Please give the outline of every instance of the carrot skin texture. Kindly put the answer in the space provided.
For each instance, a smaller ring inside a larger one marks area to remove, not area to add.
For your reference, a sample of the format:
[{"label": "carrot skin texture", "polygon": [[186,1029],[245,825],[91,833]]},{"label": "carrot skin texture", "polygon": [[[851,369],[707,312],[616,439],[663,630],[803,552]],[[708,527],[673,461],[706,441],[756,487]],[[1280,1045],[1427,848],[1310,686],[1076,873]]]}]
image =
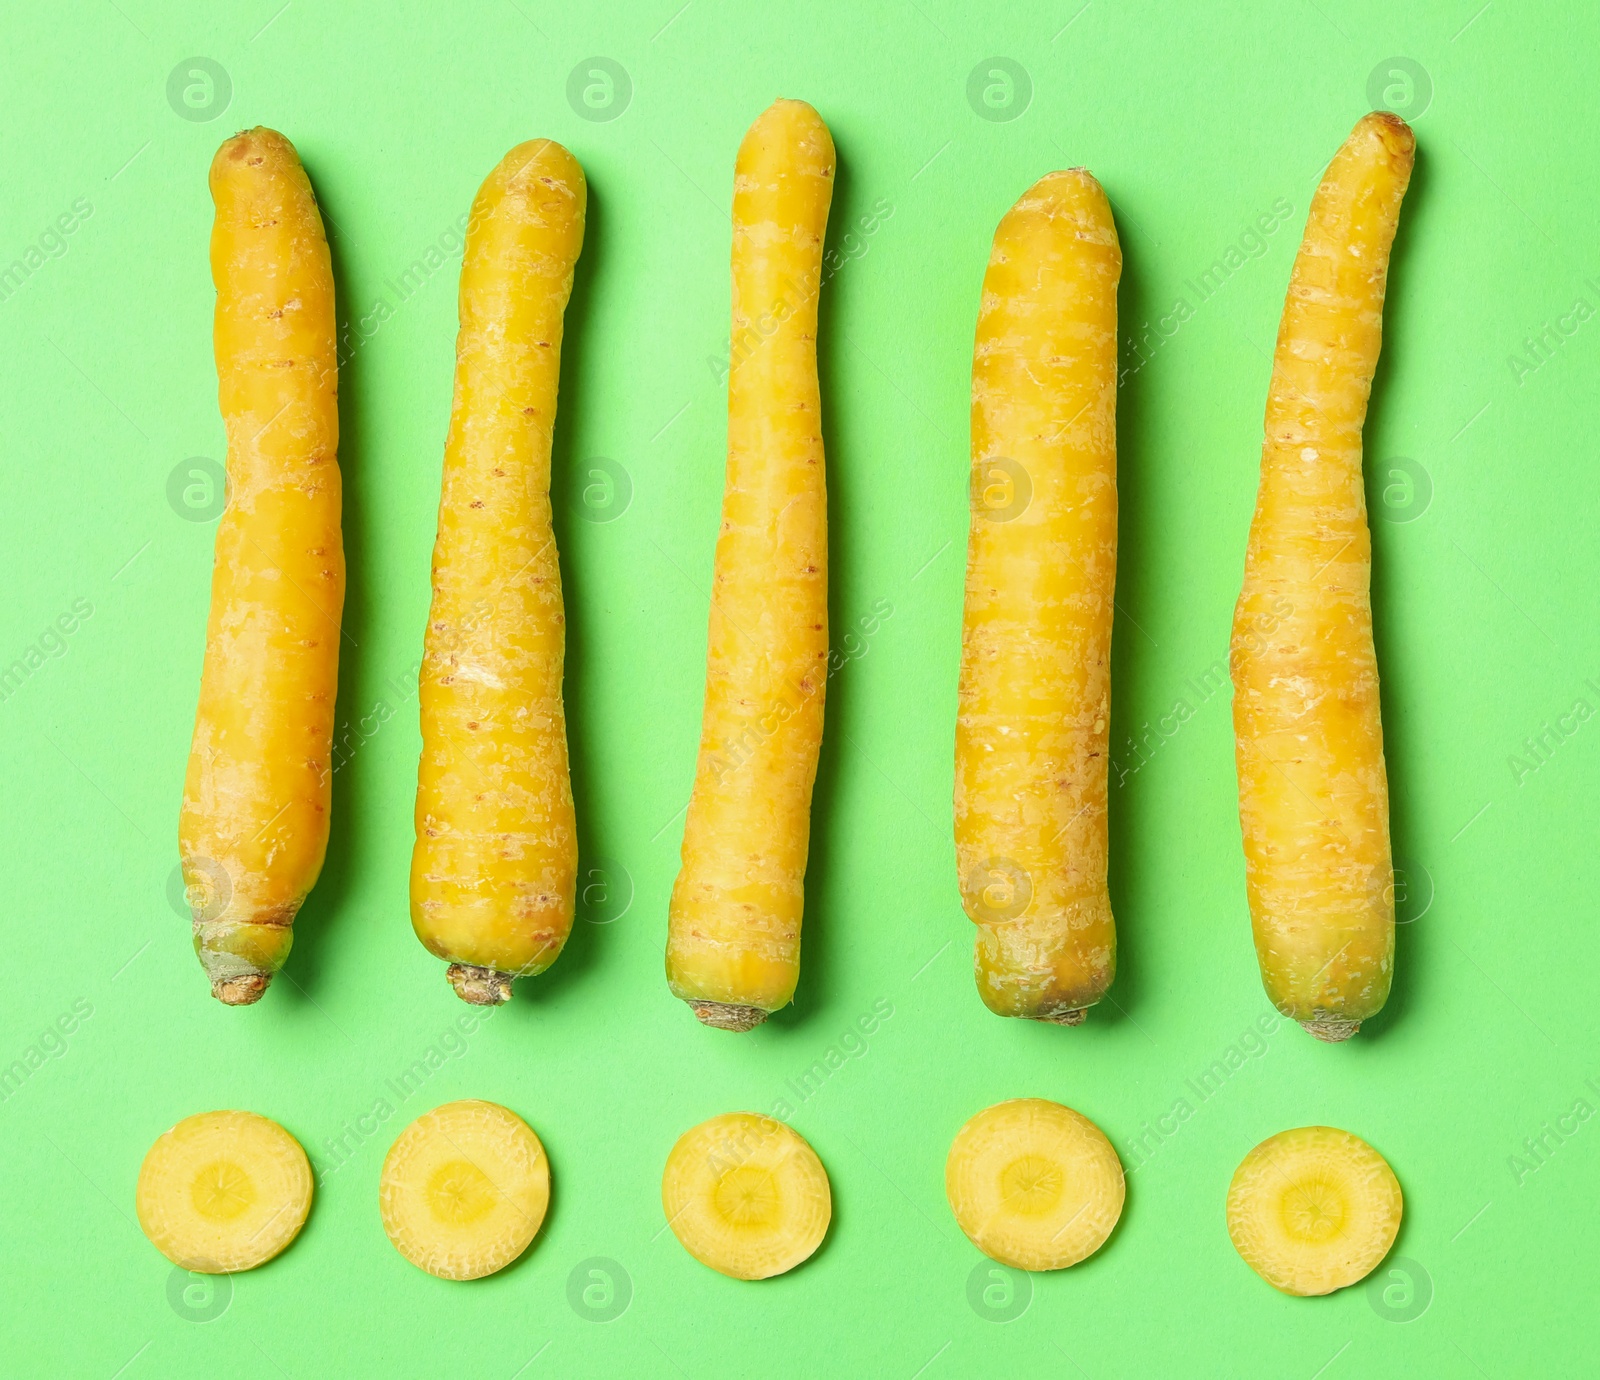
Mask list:
[{"label": "carrot skin texture", "polygon": [[984,282],[975,343],[971,408],[972,496],[956,747],[955,838],[964,910],[978,926],[974,973],[984,1003],[996,1014],[1074,1024],[1105,993],[1115,975],[1116,935],[1107,886],[1107,780],[1112,632],[1117,540],[1116,446],[1117,298],[1122,256],[1109,202],[1091,174],[1075,169],[1048,174],[1026,191],[997,228]]},{"label": "carrot skin texture", "polygon": [[1233,629],[1231,663],[1240,809],[1254,937],[1265,989],[1278,1010],[1326,1041],[1345,1039],[1385,1004],[1392,976],[1394,915],[1386,778],[1370,597],[1371,544],[1362,480],[1362,430],[1379,350],[1390,251],[1413,162],[1414,137],[1403,121],[1385,112],[1364,116],[1329,166],[1312,204],[1285,303],[1267,405],[1259,491]]},{"label": "carrot skin texture", "polygon": [[687,815],[680,870],[671,897],[666,962],[669,987],[708,1023],[743,1029],[790,1002],[796,987],[811,798],[821,738],[828,654],[826,493],[816,342],[822,248],[834,182],[835,154],[830,134],[818,113],[803,101],[779,100],[752,124],[737,154],[733,213],[732,326],[727,470],[709,624],[706,690],[696,775]]},{"label": "carrot skin texture", "polygon": [[[487,1003],[508,999],[511,977],[538,974],[556,960],[570,931],[574,914],[577,850],[562,689],[565,617],[549,493],[564,316],[585,231],[586,181],[578,162],[559,144],[539,138],[514,148],[485,180],[471,208],[462,268],[454,398],[446,450],[420,690],[422,737],[411,884],[411,916],[416,935],[432,953],[452,964],[450,980],[464,1000]],[[480,969],[489,981],[466,981],[461,973]]]},{"label": "carrot skin texture", "polygon": [[198,954],[219,1000],[238,1006],[257,1000],[290,951],[294,916],[320,873],[328,841],[332,738],[344,588],[334,292],[328,244],[311,187],[291,142],[275,131],[257,127],[226,140],[213,160],[209,181],[216,208],[210,255],[217,296],[214,343],[227,445],[228,499],[218,526],[205,660],[180,822],[180,850]]}]

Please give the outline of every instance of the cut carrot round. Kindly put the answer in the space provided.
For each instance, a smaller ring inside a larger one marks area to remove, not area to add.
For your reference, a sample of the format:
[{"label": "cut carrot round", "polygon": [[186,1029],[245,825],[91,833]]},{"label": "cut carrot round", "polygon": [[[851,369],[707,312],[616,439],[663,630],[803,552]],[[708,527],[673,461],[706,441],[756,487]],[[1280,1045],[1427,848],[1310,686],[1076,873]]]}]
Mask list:
[{"label": "cut carrot round", "polygon": [[1395,1241],[1403,1213],[1401,1186],[1384,1158],[1360,1137],[1338,1129],[1316,1126],[1283,1131],[1253,1148],[1233,1175],[1226,1204],[1229,1235],[1242,1258],[1266,1281],[1285,1293],[1304,1295],[1323,1295],[1361,1280],[1379,1264]]},{"label": "cut carrot round", "polygon": [[822,1242],[831,1219],[831,1190],[826,1170],[807,1142],[783,1123],[756,1114],[740,1112],[717,1116],[682,1135],[669,1154],[662,1185],[663,1206],[672,1230],[687,1251],[706,1266],[737,1279],[756,1280],[784,1273],[810,1257]]},{"label": "cut carrot round", "polygon": [[275,1257],[294,1240],[307,1218],[314,1184],[307,1157],[298,1142],[276,1122],[247,1111],[216,1111],[187,1117],[157,1139],[142,1163],[136,1190],[136,1210],[142,1230],[162,1254],[182,1268],[203,1273],[232,1273],[253,1268]]},{"label": "cut carrot round", "polygon": [[480,1278],[504,1268],[524,1252],[542,1225],[549,1202],[549,1165],[539,1138],[520,1118],[502,1106],[485,1101],[465,1100],[445,1104],[417,1118],[401,1133],[386,1156],[380,1178],[380,1210],[387,1235],[401,1255],[421,1269],[442,1279],[461,1280]]},{"label": "cut carrot round", "polygon": [[1004,1264],[1030,1271],[1061,1269],[1081,1261],[1103,1246],[1120,1217],[1125,1197],[1124,1173],[1114,1148],[1095,1124],[1072,1109],[1050,1101],[1030,1098],[1006,1101],[979,1112],[959,1130],[946,1164],[946,1193],[961,1229],[982,1252]]}]

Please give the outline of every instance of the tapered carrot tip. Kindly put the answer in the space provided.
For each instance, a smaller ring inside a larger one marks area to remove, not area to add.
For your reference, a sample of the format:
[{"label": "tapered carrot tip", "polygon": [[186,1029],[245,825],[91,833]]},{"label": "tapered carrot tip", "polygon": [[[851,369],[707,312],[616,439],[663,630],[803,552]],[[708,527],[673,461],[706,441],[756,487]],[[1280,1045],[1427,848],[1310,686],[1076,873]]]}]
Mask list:
[{"label": "tapered carrot tip", "polygon": [[212,981],[212,995],[226,1006],[243,1006],[253,1004],[261,999],[270,982],[271,974],[256,973],[222,979]]},{"label": "tapered carrot tip", "polygon": [[469,1004],[491,1006],[503,1004],[512,998],[512,975],[489,967],[453,962],[447,969],[447,979],[458,996]]},{"label": "tapered carrot tip", "polygon": [[1329,1043],[1338,1043],[1350,1038],[1360,1029],[1360,1022],[1325,1012],[1316,1015],[1312,1020],[1298,1022],[1305,1030],[1318,1040]]},{"label": "tapered carrot tip", "polygon": [[1362,118],[1357,127],[1369,129],[1381,139],[1389,153],[1397,159],[1409,161],[1414,154],[1415,136],[1409,125],[1397,115],[1387,111],[1375,111]]},{"label": "tapered carrot tip", "polygon": [[737,1032],[749,1031],[765,1021],[769,1013],[758,1007],[707,1001],[690,1000],[689,1004],[700,1022],[710,1027]]}]

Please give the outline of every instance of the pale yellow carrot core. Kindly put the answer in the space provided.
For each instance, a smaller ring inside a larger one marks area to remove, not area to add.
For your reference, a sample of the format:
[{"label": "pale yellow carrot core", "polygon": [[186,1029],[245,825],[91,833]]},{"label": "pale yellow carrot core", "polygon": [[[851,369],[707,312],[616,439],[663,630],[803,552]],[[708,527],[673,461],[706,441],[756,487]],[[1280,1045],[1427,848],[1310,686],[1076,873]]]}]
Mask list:
[{"label": "pale yellow carrot core", "polygon": [[411,883],[411,921],[422,944],[449,963],[450,984],[465,1001],[489,1005],[511,997],[511,977],[538,974],[555,961],[569,933],[574,915],[577,849],[562,690],[565,620],[549,493],[564,314],[585,229],[586,183],[580,166],[562,146],[541,138],[515,147],[486,179],[471,209],[462,269],[455,388],[432,570],[433,590],[420,683],[422,737]]},{"label": "pale yellow carrot core", "polygon": [[1117,523],[1115,415],[1117,292],[1122,256],[1108,201],[1093,176],[1077,169],[1049,174],[1031,187],[1000,222],[984,278],[973,364],[971,513],[956,750],[955,835],[963,906],[978,928],[975,964],[979,995],[995,1013],[1073,1024],[1104,995],[1115,974],[1116,939],[1107,886],[1107,779]]},{"label": "pale yellow carrot core", "polygon": [[1389,113],[1363,117],[1328,168],[1313,202],[1284,306],[1267,405],[1259,491],[1233,629],[1231,657],[1240,810],[1254,936],[1265,989],[1276,1007],[1326,1041],[1346,1038],[1385,1004],[1392,976],[1394,915],[1387,790],[1370,597],[1371,544],[1362,481],[1362,430],[1380,343],[1389,254],[1413,161],[1414,139],[1407,125]]},{"label": "pale yellow carrot core", "polygon": [[1281,1132],[1254,1148],[1235,1171],[1228,1194],[1227,1216],[1230,1238],[1244,1261],[1273,1287],[1294,1295],[1322,1295],[1362,1280],[1381,1262],[1396,1238],[1404,1209],[1400,1186],[1385,1159],[1365,1141],[1343,1130],[1314,1126]]},{"label": "pale yellow carrot core", "polygon": [[677,879],[671,896],[667,964],[668,985],[708,1024],[745,1030],[790,1001],[797,983],[811,797],[822,731],[828,648],[826,500],[816,345],[822,249],[836,166],[832,139],[818,113],[802,101],[780,100],[758,118],[741,143],[735,170],[728,454],[721,529],[715,555],[702,734]]},{"label": "pale yellow carrot core", "polygon": [[751,1113],[730,1113],[715,1117],[684,1134],[670,1152],[663,1179],[662,1198],[668,1224],[687,1251],[701,1262],[728,1276],[749,1280],[766,1278],[788,1271],[810,1257],[822,1242],[831,1219],[831,1191],[826,1171],[807,1142],[783,1123]]},{"label": "pale yellow carrot core", "polygon": [[312,189],[291,143],[275,131],[257,127],[226,140],[212,162],[209,182],[216,209],[210,253],[217,298],[213,333],[220,401],[227,437],[228,503],[218,525],[204,666],[180,823],[180,850],[198,954],[217,996],[230,1005],[256,1001],[289,952],[292,920],[321,870],[328,838],[333,725],[345,576],[341,534],[334,292],[329,251]]},{"label": "pale yellow carrot core", "polygon": [[517,1259],[534,1239],[547,1213],[550,1187],[548,1161],[538,1137],[520,1118],[502,1106],[485,1101],[467,1100],[445,1104],[419,1117],[401,1133],[386,1156],[380,1176],[380,1210],[386,1233],[400,1254],[424,1271],[444,1279],[469,1280],[492,1274]]},{"label": "pale yellow carrot core", "polygon": [[256,1267],[280,1253],[297,1236],[308,1214],[314,1187],[309,1163],[298,1142],[274,1121],[247,1111],[220,1111],[189,1116],[158,1138],[142,1162],[136,1190],[136,1210],[142,1230],[162,1254],[183,1268],[202,1273],[231,1273]]},{"label": "pale yellow carrot core", "polygon": [[1120,1217],[1126,1192],[1121,1163],[1107,1138],[1091,1121],[1069,1108],[1043,1099],[1015,1099],[991,1106],[970,1119],[957,1134],[946,1162],[946,1194],[961,1229],[980,1250],[1001,1263],[1031,1271],[1070,1267],[1102,1247]]}]

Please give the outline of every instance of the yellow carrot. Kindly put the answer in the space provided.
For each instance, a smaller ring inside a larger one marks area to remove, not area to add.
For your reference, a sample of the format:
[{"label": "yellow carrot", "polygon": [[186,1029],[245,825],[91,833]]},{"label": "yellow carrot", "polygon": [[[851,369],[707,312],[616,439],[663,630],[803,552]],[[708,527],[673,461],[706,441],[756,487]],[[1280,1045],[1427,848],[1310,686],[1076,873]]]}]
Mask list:
[{"label": "yellow carrot", "polygon": [[708,1025],[746,1031],[791,1000],[797,981],[810,806],[822,729],[827,659],[826,497],[815,342],[822,247],[833,187],[835,156],[830,134],[817,112],[803,101],[779,100],[754,122],[740,146],[735,171],[728,455],[721,530],[716,548],[702,734],[678,877],[671,896],[667,970],[670,988]]},{"label": "yellow carrot", "polygon": [[975,965],[980,997],[997,1014],[1077,1025],[1115,976],[1115,929],[1107,888],[1107,772],[1117,521],[1115,418],[1117,291],[1122,257],[1110,207],[1097,181],[1081,168],[1049,174],[1031,187],[1000,222],[985,276],[974,353],[971,420],[972,498],[956,751],[955,832],[963,906],[978,928]]},{"label": "yellow carrot", "polygon": [[1267,406],[1259,492],[1233,630],[1231,655],[1240,810],[1255,942],[1266,991],[1276,1007],[1323,1041],[1346,1039],[1385,1003],[1393,971],[1394,915],[1386,779],[1370,600],[1371,545],[1362,482],[1362,429],[1378,355],[1390,249],[1413,162],[1414,137],[1403,121],[1385,112],[1364,116],[1328,168],[1312,205],[1284,307]]},{"label": "yellow carrot", "polygon": [[422,944],[450,965],[446,975],[457,994],[476,1005],[508,1001],[513,977],[539,974],[555,961],[570,931],[574,912],[577,853],[562,691],[565,619],[549,492],[563,319],[584,234],[587,183],[577,162],[562,146],[541,138],[515,147],[484,181],[469,218],[460,288],[455,394],[446,452],[420,695],[423,744],[415,818],[416,839],[411,876],[411,921]]},{"label": "yellow carrot", "polygon": [[214,342],[227,444],[228,501],[217,532],[206,654],[180,824],[180,854],[194,920],[194,943],[216,996],[230,1006],[256,1002],[290,951],[292,920],[322,867],[328,838],[331,746],[344,587],[338,435],[335,313],[329,250],[314,195],[291,142],[275,131],[257,127],[225,141],[211,165],[210,187],[216,208],[210,258],[217,295]]}]

